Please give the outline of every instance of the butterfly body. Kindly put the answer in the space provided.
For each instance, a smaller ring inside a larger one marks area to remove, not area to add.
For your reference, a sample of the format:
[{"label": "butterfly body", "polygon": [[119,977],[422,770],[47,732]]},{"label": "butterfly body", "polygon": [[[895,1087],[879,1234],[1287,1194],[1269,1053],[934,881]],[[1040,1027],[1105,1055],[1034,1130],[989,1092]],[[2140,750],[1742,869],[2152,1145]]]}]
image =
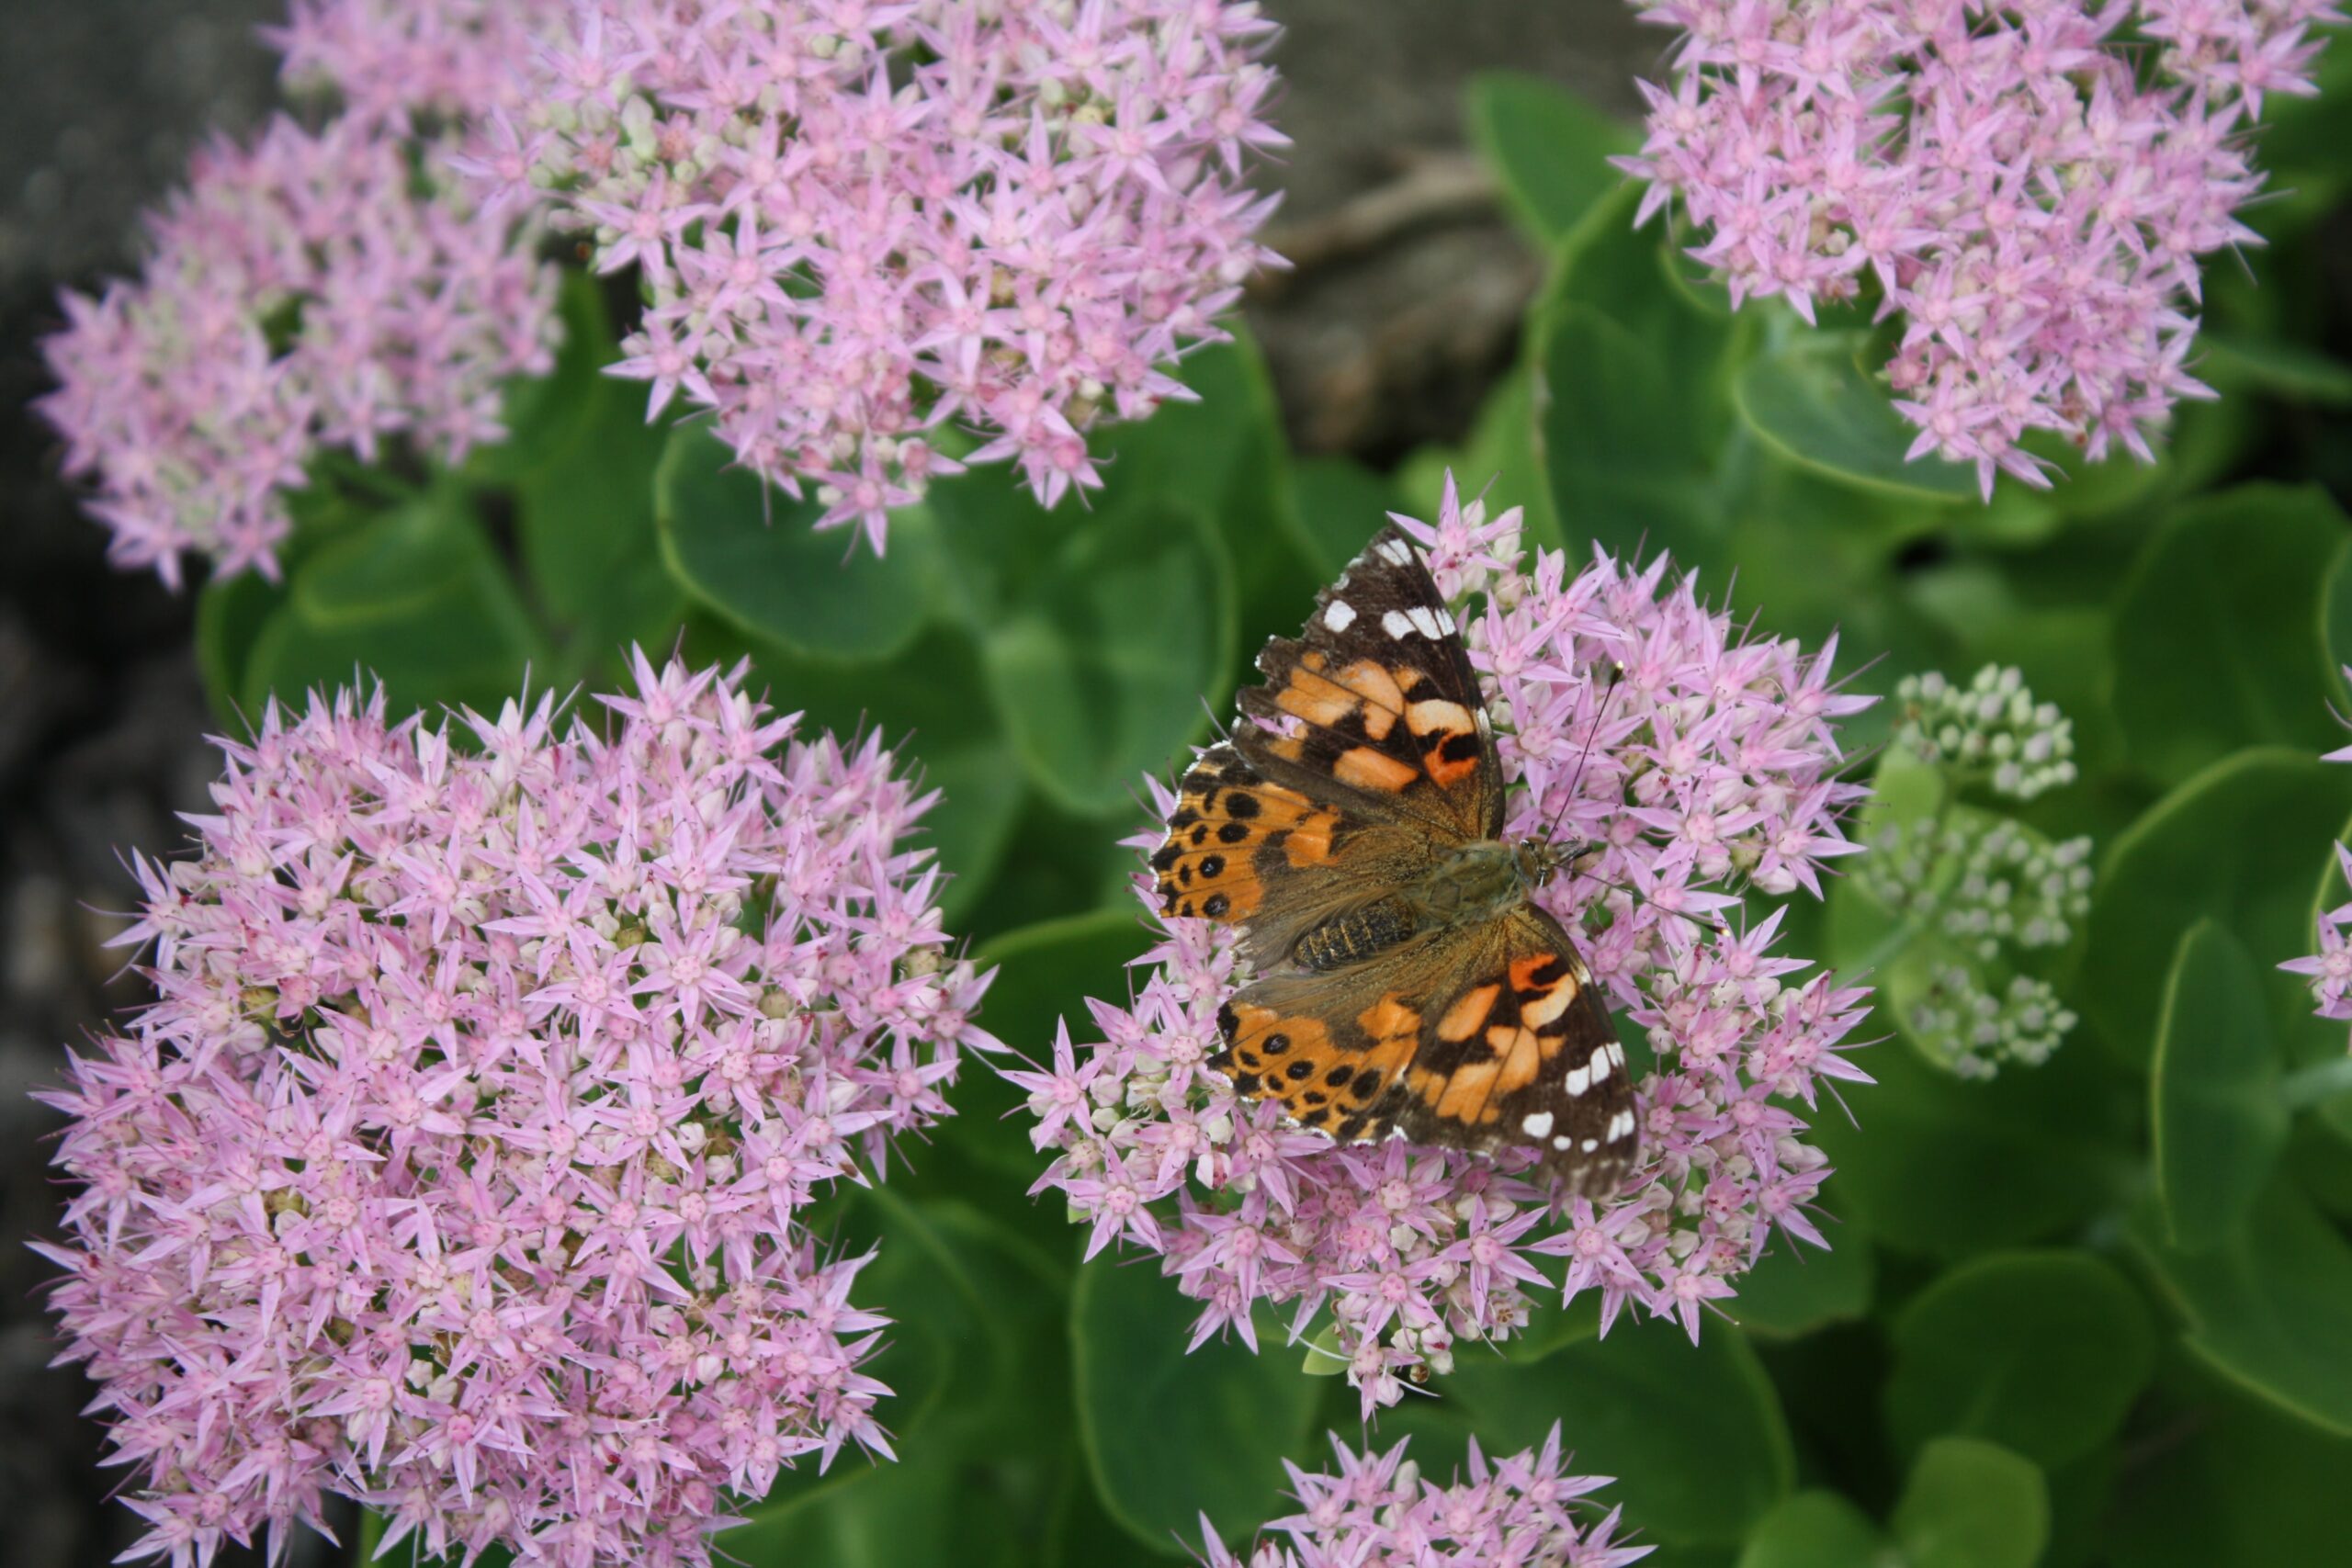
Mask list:
[{"label": "butterfly body", "polygon": [[1321,597],[1301,639],[1273,638],[1257,661],[1268,682],[1241,694],[1245,723],[1189,769],[1152,864],[1164,914],[1234,924],[1249,977],[1220,1012],[1223,1048],[1211,1062],[1245,1095],[1278,1100],[1287,1116],[1346,1143],[1387,1136],[1482,1152],[1527,1147],[1573,1190],[1600,1191],[1624,1174],[1638,1143],[1623,1051],[1600,990],[1566,933],[1535,899],[1568,855],[1543,839],[1506,839],[1504,788],[1490,721],[1457,629],[1417,547],[1394,527],[1384,531]]}]

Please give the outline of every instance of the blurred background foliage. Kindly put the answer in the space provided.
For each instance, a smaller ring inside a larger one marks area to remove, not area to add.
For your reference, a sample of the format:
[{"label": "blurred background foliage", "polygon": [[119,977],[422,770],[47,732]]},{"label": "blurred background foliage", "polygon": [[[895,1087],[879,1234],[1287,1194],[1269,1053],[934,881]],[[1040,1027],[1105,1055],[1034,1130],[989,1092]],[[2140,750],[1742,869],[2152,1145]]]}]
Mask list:
[{"label": "blurred background foliage", "polygon": [[[1554,1420],[1669,1568],[2059,1568],[2339,1561],[2352,1453],[2352,1099],[2343,1034],[2274,964],[2312,949],[2314,908],[2342,901],[2329,847],[2352,819],[2352,769],[2330,765],[2352,652],[2352,51],[2335,48],[2323,97],[2280,104],[2264,146],[2276,197],[2252,215],[2269,244],[2211,269],[2199,372],[2222,396],[2183,408],[2160,463],[2079,463],[2049,492],[2002,483],[1987,506],[1963,469],[1900,460],[1908,437],[1869,374],[1871,323],[1730,309],[1605,164],[1635,132],[1540,79],[1489,75],[1466,95],[1467,132],[1544,272],[1512,357],[1459,445],[1398,452],[1388,468],[1293,452],[1260,349],[1245,334],[1185,364],[1198,399],[1109,434],[1108,482],[1088,508],[1043,513],[999,469],[944,482],[894,522],[881,559],[737,471],[698,424],[641,422],[642,390],[604,377],[628,295],[573,277],[560,367],[512,394],[512,440],[452,472],[322,471],[279,584],[247,575],[202,591],[197,637],[209,700],[232,731],[269,700],[373,670],[401,708],[494,705],[521,687],[604,690],[627,643],[752,662],[780,706],[839,731],[878,727],[944,794],[930,822],[953,926],[1001,970],[983,1021],[1031,1055],[1086,995],[1121,997],[1146,937],[1128,887],[1143,774],[1167,772],[1225,711],[1259,641],[1289,629],[1389,508],[1430,517],[1444,472],[1528,514],[1531,542],[1584,553],[1666,551],[1766,632],[1839,642],[1839,670],[1883,694],[1904,673],[2008,664],[2073,720],[2082,779],[2015,811],[2037,834],[2093,836],[2098,881],[2087,923],[2040,969],[2082,1021],[2047,1065],[1965,1082],[1914,1046],[1889,1011],[1852,1113],[1824,1115],[1834,1251],[1770,1258],[1694,1348],[1671,1324],[1595,1325],[1554,1309],[1502,1357],[1465,1349],[1461,1369],[1378,1423],[1442,1474],[1473,1432],[1490,1452],[1537,1442]],[[884,1186],[837,1201],[822,1221],[841,1246],[883,1245],[863,1284],[899,1325],[879,1367],[900,1462],[792,1475],[723,1546],[748,1564],[1096,1563],[1182,1556],[1200,1511],[1234,1536],[1281,1512],[1282,1460],[1314,1461],[1328,1428],[1354,1433],[1355,1394],[1282,1344],[1183,1350],[1192,1310],[1149,1265],[1077,1264],[1080,1235],[1023,1192],[1039,1170],[1006,1088],[975,1070],[956,1089],[961,1115]],[[1849,969],[1880,953],[1890,918],[1841,880],[1785,945]],[[1883,703],[1849,732],[1866,771],[1896,715]]]}]

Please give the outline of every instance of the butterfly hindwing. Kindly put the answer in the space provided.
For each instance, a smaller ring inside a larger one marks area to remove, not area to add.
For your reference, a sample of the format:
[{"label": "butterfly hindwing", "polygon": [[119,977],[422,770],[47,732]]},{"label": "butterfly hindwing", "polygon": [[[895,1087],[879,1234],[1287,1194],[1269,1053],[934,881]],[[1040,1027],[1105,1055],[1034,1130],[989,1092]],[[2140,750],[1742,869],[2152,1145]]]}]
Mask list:
[{"label": "butterfly hindwing", "polygon": [[1287,782],[1296,769],[1464,839],[1492,838],[1501,826],[1501,781],[1482,698],[1455,624],[1417,546],[1392,525],[1383,530],[1319,599],[1299,638],[1272,638],[1256,661],[1267,682],[1239,694],[1244,714],[1284,725],[1287,735],[1245,728],[1236,740],[1262,770]]},{"label": "butterfly hindwing", "polygon": [[1522,1145],[1562,1177],[1571,1190],[1600,1191],[1614,1184],[1629,1166],[1637,1143],[1633,1094],[1623,1050],[1599,987],[1555,920],[1529,906],[1503,919],[1409,944],[1396,953],[1327,975],[1279,975],[1244,987],[1219,1014],[1225,1049],[1210,1063],[1249,1097],[1277,1100],[1290,1119],[1349,1143],[1395,1135],[1414,1143],[1487,1153]]},{"label": "butterfly hindwing", "polygon": [[1451,986],[1430,1003],[1420,1043],[1405,1077],[1408,1093],[1398,1113],[1398,1128],[1408,1140],[1489,1150],[1516,1145],[1532,1149],[1576,1190],[1598,1192],[1614,1185],[1630,1165],[1637,1142],[1634,1096],[1625,1055],[1602,991],[1557,921],[1531,904],[1483,930],[1483,953],[1450,968]]}]

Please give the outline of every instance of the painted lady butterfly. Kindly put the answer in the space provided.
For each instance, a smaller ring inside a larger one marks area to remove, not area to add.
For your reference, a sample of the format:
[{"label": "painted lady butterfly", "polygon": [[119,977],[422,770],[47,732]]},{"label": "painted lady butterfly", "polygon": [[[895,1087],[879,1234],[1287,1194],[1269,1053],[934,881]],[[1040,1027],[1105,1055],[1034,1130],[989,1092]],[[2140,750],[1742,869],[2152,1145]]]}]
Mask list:
[{"label": "painted lady butterfly", "polygon": [[1504,840],[1505,790],[1489,718],[1457,627],[1417,546],[1391,525],[1322,593],[1300,639],[1272,638],[1256,661],[1267,682],[1239,694],[1246,722],[1193,762],[1151,863],[1164,915],[1214,919],[1240,928],[1240,955],[1255,973],[1219,1012],[1224,1045],[1210,1063],[1247,1096],[1277,1100],[1289,1118],[1349,1143],[1397,1135],[1414,1143],[1486,1152],[1525,1146],[1571,1190],[1600,1194],[1617,1184],[1634,1160],[1639,1139],[1626,1058],[1601,991],[1560,924],[1532,899],[1570,855],[1544,840]]}]

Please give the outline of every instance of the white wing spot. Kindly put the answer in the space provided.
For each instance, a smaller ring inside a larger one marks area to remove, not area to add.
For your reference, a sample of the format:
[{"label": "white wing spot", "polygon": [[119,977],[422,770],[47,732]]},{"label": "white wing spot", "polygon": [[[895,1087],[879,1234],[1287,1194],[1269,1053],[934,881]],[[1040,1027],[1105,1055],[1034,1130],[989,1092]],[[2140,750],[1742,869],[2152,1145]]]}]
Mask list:
[{"label": "white wing spot", "polygon": [[1413,629],[1432,639],[1440,638],[1452,627],[1440,626],[1440,614],[1426,606],[1415,606],[1408,614],[1408,618]]},{"label": "white wing spot", "polygon": [[1522,1127],[1525,1134],[1533,1138],[1541,1139],[1550,1134],[1555,1119],[1554,1113],[1547,1111],[1529,1114],[1523,1119]]},{"label": "white wing spot", "polygon": [[1578,1097],[1587,1091],[1592,1081],[1590,1063],[1588,1062],[1569,1070],[1566,1075],[1564,1084],[1566,1094],[1572,1097]]},{"label": "white wing spot", "polygon": [[1390,539],[1383,542],[1376,547],[1375,553],[1391,563],[1400,566],[1409,565],[1413,558],[1410,547],[1401,540]]},{"label": "white wing spot", "polygon": [[1392,638],[1400,640],[1413,628],[1405,613],[1392,609],[1383,615],[1382,629]]},{"label": "white wing spot", "polygon": [[1343,632],[1355,620],[1357,613],[1351,606],[1342,600],[1333,599],[1327,606],[1323,618],[1332,632]]},{"label": "white wing spot", "polygon": [[1553,1147],[1558,1150],[1566,1150],[1571,1147],[1573,1141],[1568,1135],[1563,1134],[1555,1137],[1552,1141]]},{"label": "white wing spot", "polygon": [[1597,1139],[1586,1138],[1581,1141],[1581,1151],[1587,1153],[1590,1153],[1596,1150],[1599,1145]]},{"label": "white wing spot", "polygon": [[1634,1118],[1631,1111],[1619,1111],[1611,1119],[1606,1131],[1606,1141],[1613,1143],[1632,1134],[1634,1124]]}]

